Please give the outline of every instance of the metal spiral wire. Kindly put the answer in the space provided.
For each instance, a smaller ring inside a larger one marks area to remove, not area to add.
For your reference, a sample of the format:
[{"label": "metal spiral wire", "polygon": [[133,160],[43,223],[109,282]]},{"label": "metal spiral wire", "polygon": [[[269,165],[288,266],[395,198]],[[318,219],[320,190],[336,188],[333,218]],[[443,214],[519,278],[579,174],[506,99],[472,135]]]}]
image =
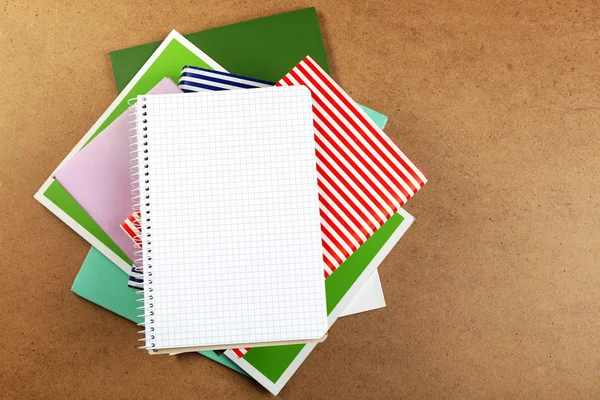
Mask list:
[{"label": "metal spiral wire", "polygon": [[[137,333],[145,335],[138,340],[147,343],[140,349],[151,350],[155,347],[154,322],[152,275],[150,230],[150,198],[149,175],[149,161],[147,145],[148,132],[146,107],[146,96],[142,96],[128,101],[129,109],[128,125],[131,187],[132,209],[134,213],[139,213],[141,235],[134,238],[134,265],[131,275],[137,278],[144,278],[143,290],[135,291],[141,297],[136,300],[143,304],[136,309],[144,312],[137,317],[145,320],[137,325],[145,328]],[[142,191],[141,180],[144,181],[143,196]],[[148,269],[144,274],[144,268]]]}]

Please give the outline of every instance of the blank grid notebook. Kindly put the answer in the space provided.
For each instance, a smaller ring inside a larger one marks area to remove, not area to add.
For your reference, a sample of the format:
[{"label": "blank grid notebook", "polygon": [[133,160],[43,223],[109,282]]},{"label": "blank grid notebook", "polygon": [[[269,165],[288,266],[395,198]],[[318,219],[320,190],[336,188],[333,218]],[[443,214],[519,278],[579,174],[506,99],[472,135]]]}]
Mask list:
[{"label": "blank grid notebook", "polygon": [[151,350],[206,347],[264,343],[309,341],[322,338],[327,330],[326,304],[324,283],[316,164],[310,91],[302,86],[188,94],[139,96],[136,107],[137,155],[143,235],[142,264],[145,283],[144,302],[146,346]]}]

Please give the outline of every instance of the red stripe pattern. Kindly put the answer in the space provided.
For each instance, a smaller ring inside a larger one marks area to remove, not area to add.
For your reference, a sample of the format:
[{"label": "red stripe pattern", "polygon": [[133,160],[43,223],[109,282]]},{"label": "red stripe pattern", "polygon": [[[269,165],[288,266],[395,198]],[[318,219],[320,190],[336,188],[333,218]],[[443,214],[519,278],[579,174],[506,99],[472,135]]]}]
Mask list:
[{"label": "red stripe pattern", "polygon": [[141,216],[139,210],[137,210],[119,225],[124,231],[134,242],[137,248],[141,248],[142,245],[141,240],[141,225],[140,220]]},{"label": "red stripe pattern", "polygon": [[236,349],[231,349],[238,358],[242,358],[250,349],[251,348],[234,348]]},{"label": "red stripe pattern", "polygon": [[325,272],[325,278],[336,269],[408,200],[426,183],[427,179],[423,173],[328,75],[311,57],[307,57],[278,82],[275,86],[306,86],[312,93],[317,164]]}]

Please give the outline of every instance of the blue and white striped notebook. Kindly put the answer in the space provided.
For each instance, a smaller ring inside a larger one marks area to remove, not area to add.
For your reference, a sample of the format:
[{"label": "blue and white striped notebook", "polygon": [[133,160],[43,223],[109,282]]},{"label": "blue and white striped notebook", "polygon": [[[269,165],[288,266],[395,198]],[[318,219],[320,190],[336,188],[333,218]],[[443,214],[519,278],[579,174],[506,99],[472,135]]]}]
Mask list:
[{"label": "blue and white striped notebook", "polygon": [[[228,73],[186,65],[182,70],[178,85],[183,92],[190,93],[205,91],[215,91],[241,89],[248,89],[274,86],[275,83]],[[137,289],[143,289],[142,271],[133,266],[129,281],[128,286]],[[133,213],[133,219],[137,218],[137,213]]]},{"label": "blue and white striped notebook", "polygon": [[245,77],[233,74],[191,66],[184,66],[180,78],[178,85],[181,90],[188,93],[192,92],[207,91],[214,91],[240,89],[248,89],[274,86],[275,83],[257,79]]}]

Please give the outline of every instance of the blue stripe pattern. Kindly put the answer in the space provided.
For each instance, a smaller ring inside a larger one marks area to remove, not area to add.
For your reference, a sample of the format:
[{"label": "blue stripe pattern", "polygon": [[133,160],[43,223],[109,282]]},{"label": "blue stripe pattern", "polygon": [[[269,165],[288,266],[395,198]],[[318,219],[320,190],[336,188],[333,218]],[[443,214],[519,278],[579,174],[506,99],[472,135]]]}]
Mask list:
[{"label": "blue stripe pattern", "polygon": [[[247,89],[267,87],[276,85],[275,83],[267,81],[203,68],[187,65],[183,67],[178,85],[181,90],[186,93],[191,93],[203,91],[215,91],[241,89]],[[143,289],[143,282],[142,273],[140,269],[133,267],[129,280],[128,286],[135,289]],[[134,277],[139,275],[139,278]]]},{"label": "blue stripe pattern", "polygon": [[184,66],[179,81],[179,87],[185,92],[212,91],[239,89],[246,89],[266,87],[275,85],[275,83],[263,80],[252,78],[242,76],[193,66]]}]

